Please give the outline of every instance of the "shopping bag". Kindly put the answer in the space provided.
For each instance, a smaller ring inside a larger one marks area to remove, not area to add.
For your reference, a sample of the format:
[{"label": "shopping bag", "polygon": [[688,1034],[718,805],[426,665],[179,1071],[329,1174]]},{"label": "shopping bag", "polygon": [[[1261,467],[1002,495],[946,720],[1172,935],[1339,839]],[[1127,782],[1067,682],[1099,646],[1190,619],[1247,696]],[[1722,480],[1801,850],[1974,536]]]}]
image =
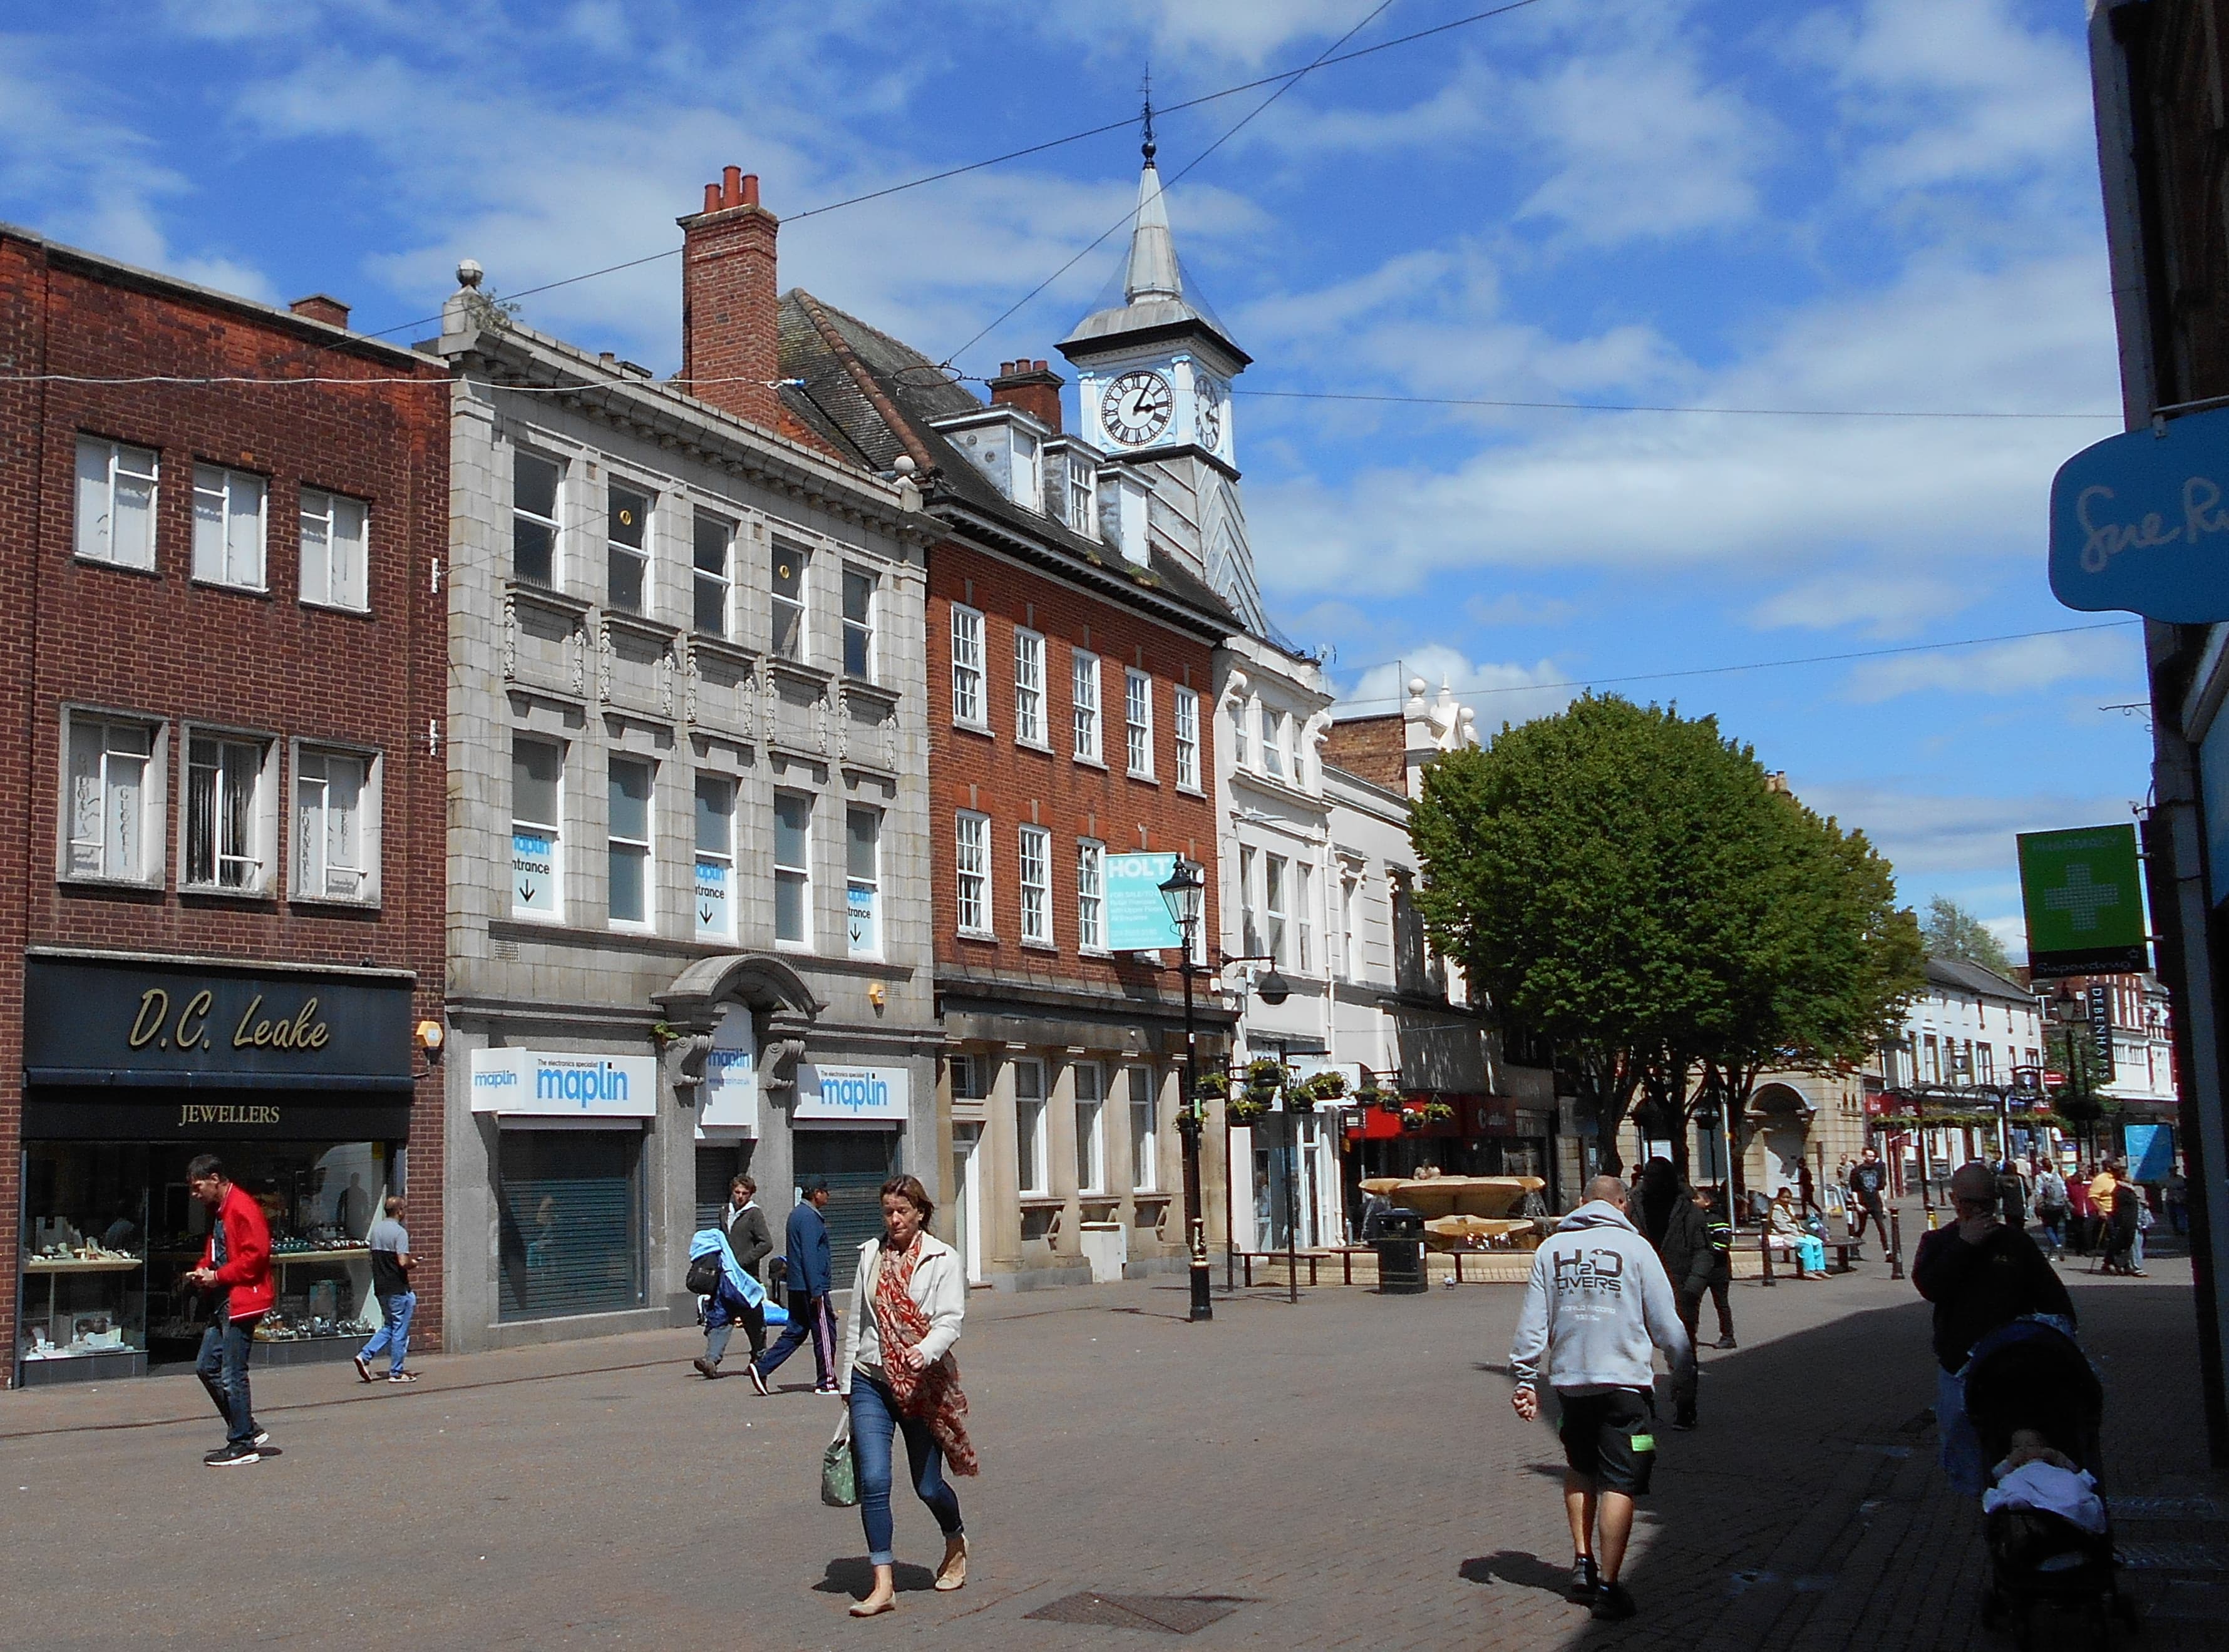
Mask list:
[{"label": "shopping bag", "polygon": [[850,1508],[858,1504],[855,1463],[851,1443],[848,1403],[840,1416],[835,1434],[825,1450],[821,1459],[820,1500],[830,1507]]}]

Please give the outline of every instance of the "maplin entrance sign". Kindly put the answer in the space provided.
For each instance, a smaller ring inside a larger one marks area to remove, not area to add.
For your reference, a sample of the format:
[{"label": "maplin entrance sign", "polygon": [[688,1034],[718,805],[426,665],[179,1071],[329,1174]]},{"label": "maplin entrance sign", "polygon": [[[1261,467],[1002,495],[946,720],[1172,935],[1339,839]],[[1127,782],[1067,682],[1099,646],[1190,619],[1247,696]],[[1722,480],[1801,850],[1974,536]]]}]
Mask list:
[{"label": "maplin entrance sign", "polygon": [[2126,610],[2161,621],[2191,624],[2229,619],[2229,407],[2168,419],[2098,442],[2067,460],[2055,477],[2051,495],[2049,575],[2052,592],[2065,607],[2085,611]]}]

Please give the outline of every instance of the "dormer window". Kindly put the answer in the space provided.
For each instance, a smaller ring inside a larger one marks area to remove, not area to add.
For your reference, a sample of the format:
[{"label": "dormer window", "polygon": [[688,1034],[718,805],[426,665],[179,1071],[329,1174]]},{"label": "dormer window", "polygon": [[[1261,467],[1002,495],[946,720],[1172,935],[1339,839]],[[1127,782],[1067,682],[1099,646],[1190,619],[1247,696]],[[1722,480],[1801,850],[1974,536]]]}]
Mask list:
[{"label": "dormer window", "polygon": [[1088,460],[1072,454],[1067,460],[1066,523],[1074,531],[1087,537],[1097,537],[1098,520],[1094,467]]}]

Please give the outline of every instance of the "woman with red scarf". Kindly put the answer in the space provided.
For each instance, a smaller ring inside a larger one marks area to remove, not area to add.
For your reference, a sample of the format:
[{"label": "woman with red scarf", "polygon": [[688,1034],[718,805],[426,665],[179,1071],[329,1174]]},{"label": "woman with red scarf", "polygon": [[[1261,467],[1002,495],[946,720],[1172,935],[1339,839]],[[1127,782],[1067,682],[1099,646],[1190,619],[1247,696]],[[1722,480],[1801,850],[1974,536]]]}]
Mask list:
[{"label": "woman with red scarf", "polygon": [[895,1609],[891,1501],[893,1437],[903,1433],[915,1493],[935,1514],[947,1542],[934,1585],[939,1591],[958,1590],[966,1581],[968,1552],[958,1499],[942,1476],[946,1464],[957,1476],[974,1476],[978,1461],[964,1427],[967,1407],[951,1349],[960,1336],[967,1298],[964,1271],[956,1252],[924,1231],[934,1205],[918,1179],[899,1175],[880,1189],[885,1234],[862,1246],[838,1369],[838,1383],[849,1406],[859,1503],[874,1575],[871,1593],[849,1610],[864,1618]]}]

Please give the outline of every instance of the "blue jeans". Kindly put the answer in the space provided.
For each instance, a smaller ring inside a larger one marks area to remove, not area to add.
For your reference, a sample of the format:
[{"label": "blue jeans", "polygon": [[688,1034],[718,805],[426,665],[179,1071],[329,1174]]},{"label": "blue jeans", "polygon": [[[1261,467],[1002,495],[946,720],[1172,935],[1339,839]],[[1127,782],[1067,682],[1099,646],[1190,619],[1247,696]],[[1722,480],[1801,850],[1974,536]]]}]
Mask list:
[{"label": "blue jeans", "polygon": [[943,1478],[941,1450],[925,1419],[905,1416],[888,1387],[864,1372],[854,1372],[849,1402],[859,1503],[870,1565],[892,1565],[893,1519],[890,1509],[893,1433],[903,1431],[915,1493],[930,1509],[947,1539],[961,1534],[964,1529],[958,1498]]},{"label": "blue jeans", "polygon": [[763,1350],[765,1324],[762,1309],[746,1303],[723,1282],[709,1301],[703,1321],[706,1331],[706,1360],[716,1367],[724,1356],[736,1322],[743,1324],[755,1361]]},{"label": "blue jeans", "polygon": [[1938,1431],[1939,1462],[1953,1489],[1967,1496],[1978,1496],[1985,1488],[1988,1465],[1983,1463],[1981,1441],[1965,1408],[1963,1375],[1942,1371],[1938,1364],[1936,1411]]},{"label": "blue jeans", "polygon": [[2052,1253],[2055,1257],[2063,1253],[2065,1244],[2065,1231],[2068,1212],[2065,1207],[2040,1207],[2038,1212],[2038,1219]]},{"label": "blue jeans", "polygon": [[382,1351],[390,1352],[389,1375],[401,1372],[405,1367],[410,1324],[417,1299],[414,1290],[379,1297],[385,1322],[359,1352],[358,1359],[368,1362]]},{"label": "blue jeans", "polygon": [[228,1442],[234,1444],[249,1444],[259,1431],[252,1415],[248,1366],[254,1331],[262,1316],[257,1314],[214,1323],[206,1329],[196,1364],[196,1373],[228,1425]]}]

